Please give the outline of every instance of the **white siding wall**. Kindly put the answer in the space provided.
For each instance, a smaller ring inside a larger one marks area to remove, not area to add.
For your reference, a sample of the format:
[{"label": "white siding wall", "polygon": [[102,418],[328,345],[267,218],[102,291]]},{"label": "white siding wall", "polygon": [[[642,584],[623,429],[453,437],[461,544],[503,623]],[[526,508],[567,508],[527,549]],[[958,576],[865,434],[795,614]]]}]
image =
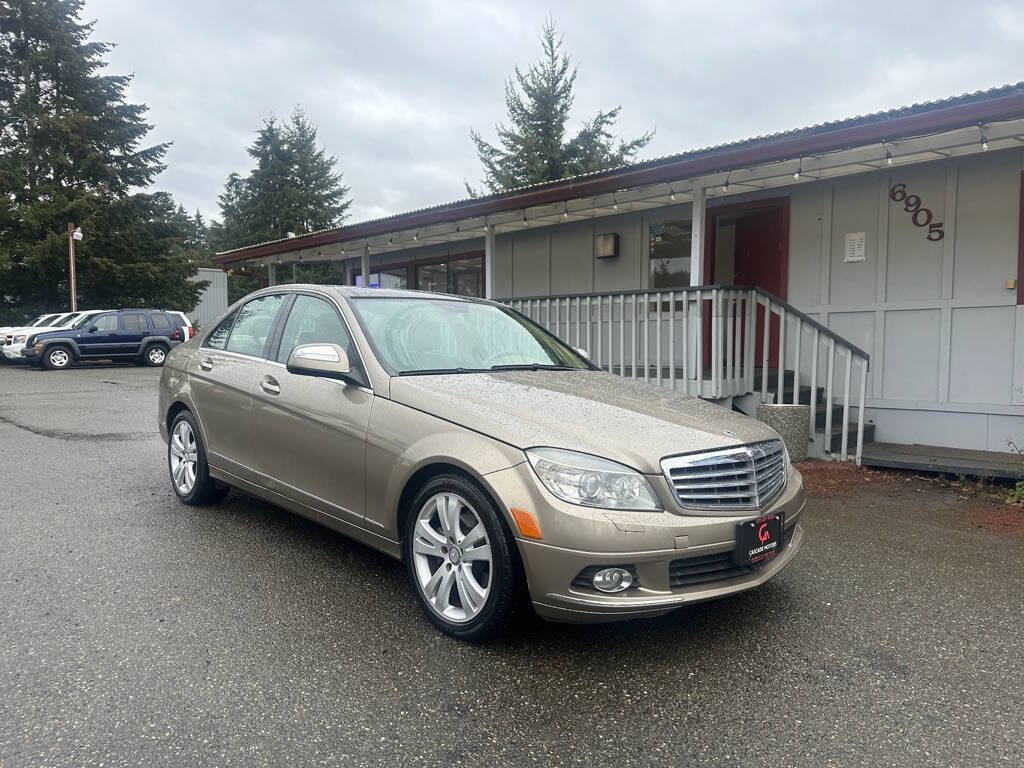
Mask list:
[{"label": "white siding wall", "polygon": [[[1016,278],[1022,152],[1007,151],[884,171],[826,184],[810,184],[792,191],[789,284],[789,301],[871,353],[867,416],[877,424],[876,440],[925,443],[1007,451],[1007,441],[1024,442],[1024,315],[1016,306],[1016,291],[1006,288],[1006,280]],[[944,225],[944,240],[927,241],[925,228],[914,227],[902,204],[888,200],[889,185],[903,182]],[[866,261],[853,263],[842,261],[846,234],[851,232],[866,232]]]}]

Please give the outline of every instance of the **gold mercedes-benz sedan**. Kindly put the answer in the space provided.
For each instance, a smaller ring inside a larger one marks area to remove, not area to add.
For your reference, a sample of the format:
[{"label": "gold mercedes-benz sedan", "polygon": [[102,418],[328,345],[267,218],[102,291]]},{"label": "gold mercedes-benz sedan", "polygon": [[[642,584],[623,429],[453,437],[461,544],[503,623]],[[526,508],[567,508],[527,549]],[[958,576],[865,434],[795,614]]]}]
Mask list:
[{"label": "gold mercedes-benz sedan", "polygon": [[264,289],[242,299],[208,329],[169,353],[161,376],[158,417],[173,490],[184,504],[217,503],[232,486],[296,512],[404,561],[411,589],[426,615],[443,633],[475,641],[499,633],[528,601],[545,618],[576,623],[656,616],[690,603],[756,588],[789,564],[802,544],[803,485],[777,433],[758,421],[691,397],[598,371],[583,355],[518,313],[489,301],[407,291],[291,285]]}]

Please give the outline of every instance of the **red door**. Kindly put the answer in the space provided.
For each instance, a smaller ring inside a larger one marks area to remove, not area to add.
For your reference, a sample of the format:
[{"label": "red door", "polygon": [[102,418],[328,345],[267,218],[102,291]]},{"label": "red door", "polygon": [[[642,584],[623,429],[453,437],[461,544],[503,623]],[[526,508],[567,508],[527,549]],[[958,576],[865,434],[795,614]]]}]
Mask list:
[{"label": "red door", "polygon": [[[785,300],[788,262],[788,198],[743,205],[729,206],[709,212],[709,240],[706,259],[711,269],[711,282],[725,285],[756,286]],[[726,221],[734,227],[733,274],[715,274],[716,237],[720,224]],[[773,315],[769,331],[769,367],[778,367],[778,341],[779,319]],[[763,353],[764,309],[758,305],[754,365],[761,368]]]}]

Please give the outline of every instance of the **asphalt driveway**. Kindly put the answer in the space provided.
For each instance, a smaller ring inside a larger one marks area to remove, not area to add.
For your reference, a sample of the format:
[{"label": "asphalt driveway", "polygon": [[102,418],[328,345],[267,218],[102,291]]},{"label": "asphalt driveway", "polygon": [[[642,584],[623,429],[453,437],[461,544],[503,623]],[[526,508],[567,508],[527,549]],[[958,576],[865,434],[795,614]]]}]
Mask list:
[{"label": "asphalt driveway", "polygon": [[155,415],[158,370],[97,365],[58,373],[0,366],[0,766],[161,765],[448,765],[983,766],[1024,761],[1024,541],[971,525],[954,490],[925,483],[871,484],[845,495],[813,499],[802,556],[774,582],[739,597],[689,608],[658,620],[580,628],[527,620],[511,638],[486,646],[464,645],[436,634],[407,593],[400,564],[304,520],[234,491],[220,507],[196,510],[179,505],[169,486]]}]

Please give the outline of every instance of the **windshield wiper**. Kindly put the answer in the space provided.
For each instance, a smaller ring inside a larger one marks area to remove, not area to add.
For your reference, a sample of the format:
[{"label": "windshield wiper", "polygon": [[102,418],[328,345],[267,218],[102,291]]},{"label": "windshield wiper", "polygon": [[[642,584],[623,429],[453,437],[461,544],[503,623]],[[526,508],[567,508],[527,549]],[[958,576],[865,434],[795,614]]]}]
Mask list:
[{"label": "windshield wiper", "polygon": [[481,373],[488,372],[492,369],[480,368],[473,368],[458,367],[454,368],[422,369],[414,369],[399,371],[397,375],[401,376],[422,375],[439,375],[452,374]]},{"label": "windshield wiper", "polygon": [[577,370],[569,366],[554,364],[549,364],[531,363],[529,364],[505,364],[492,366],[489,370],[496,371],[509,371],[522,370],[537,371],[542,370],[549,371],[560,371]]}]

